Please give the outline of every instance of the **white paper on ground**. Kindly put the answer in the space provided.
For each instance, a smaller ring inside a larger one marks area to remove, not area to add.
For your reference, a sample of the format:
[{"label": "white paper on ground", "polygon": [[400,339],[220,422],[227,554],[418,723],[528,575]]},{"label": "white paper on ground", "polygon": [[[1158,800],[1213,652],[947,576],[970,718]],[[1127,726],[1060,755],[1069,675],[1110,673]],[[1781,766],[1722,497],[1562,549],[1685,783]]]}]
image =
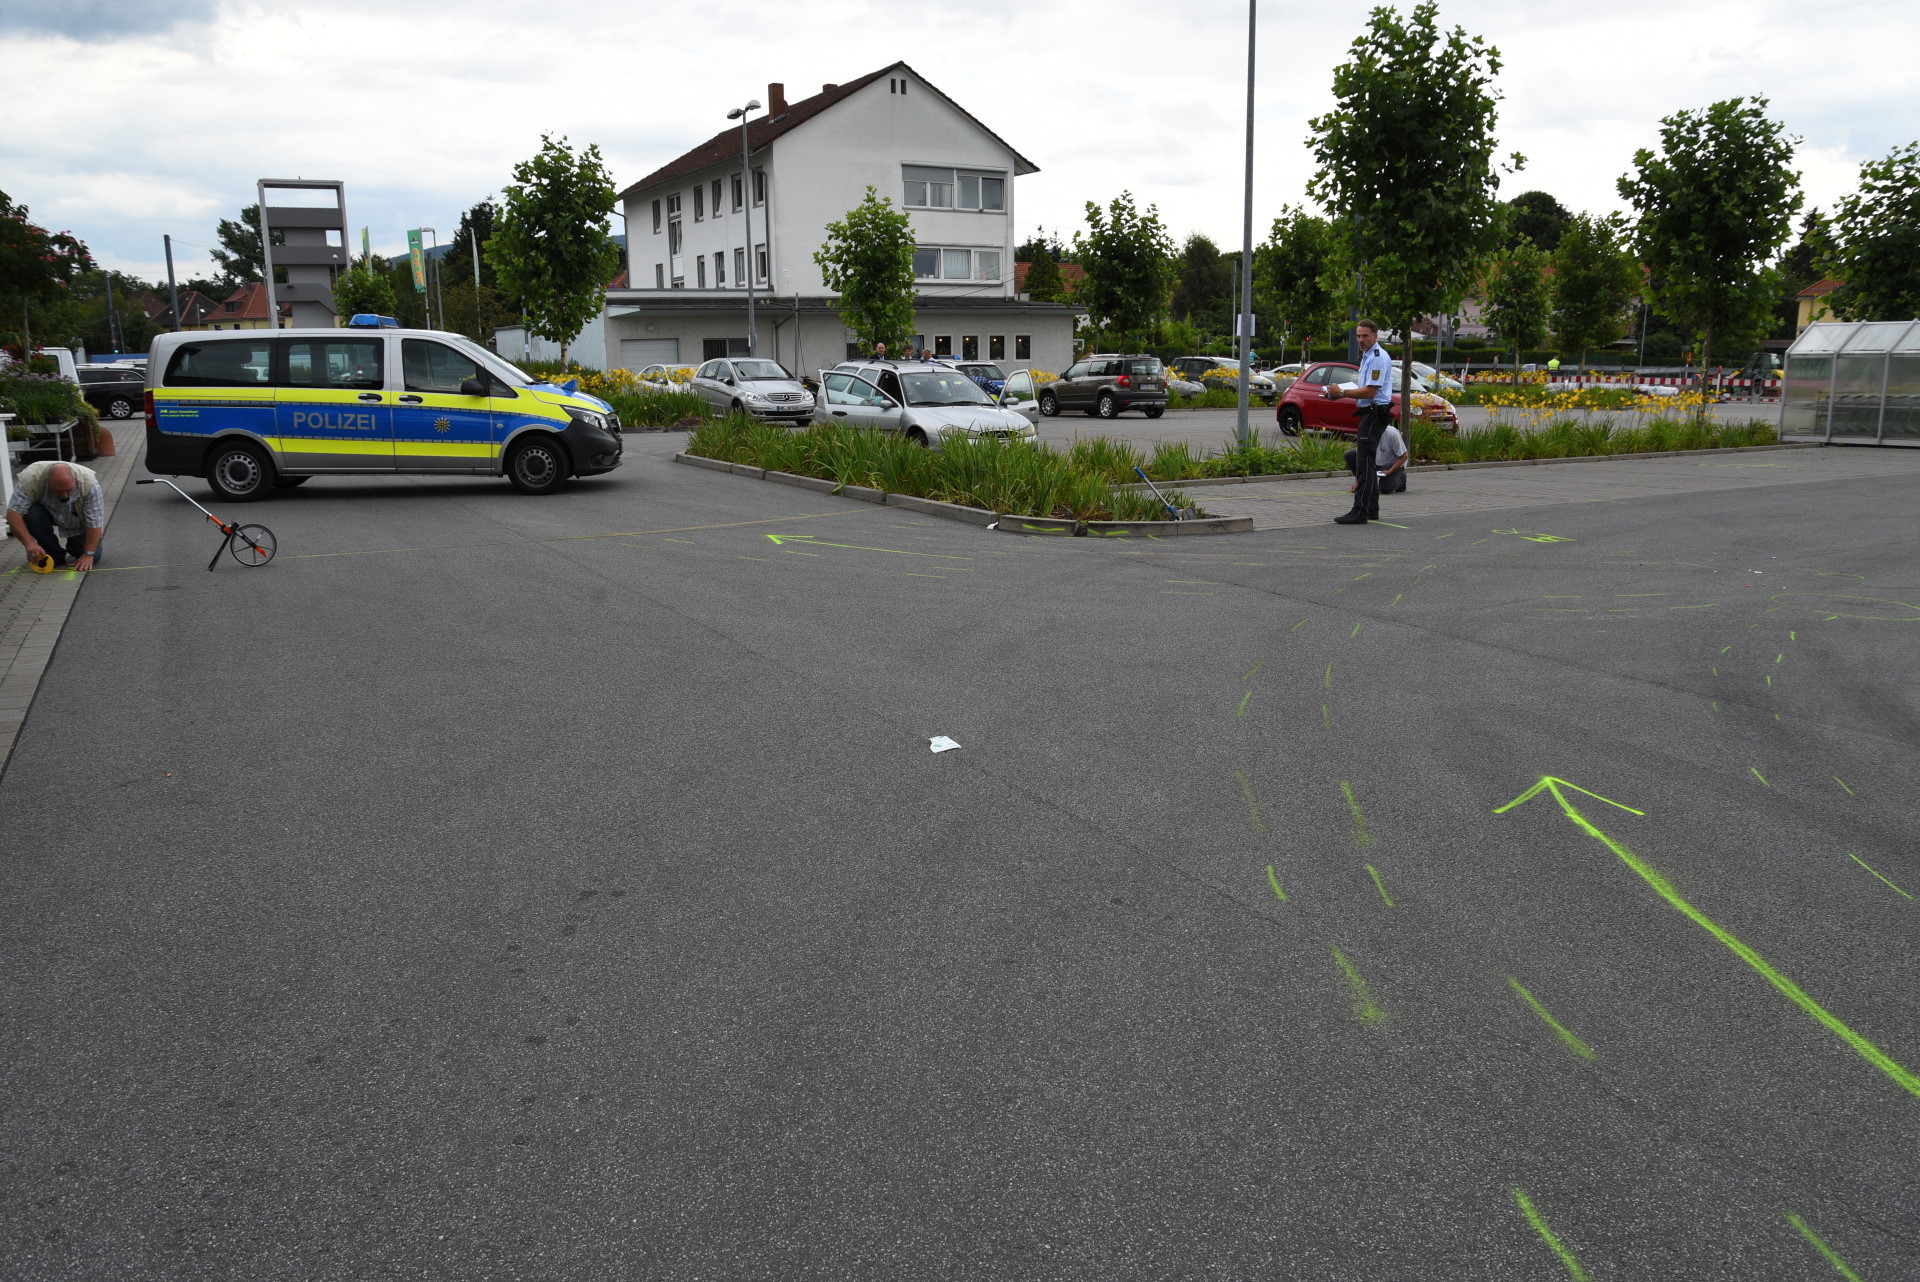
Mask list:
[{"label": "white paper on ground", "polygon": [[938,753],[960,748],[960,744],[945,735],[932,737],[930,744],[932,752]]}]

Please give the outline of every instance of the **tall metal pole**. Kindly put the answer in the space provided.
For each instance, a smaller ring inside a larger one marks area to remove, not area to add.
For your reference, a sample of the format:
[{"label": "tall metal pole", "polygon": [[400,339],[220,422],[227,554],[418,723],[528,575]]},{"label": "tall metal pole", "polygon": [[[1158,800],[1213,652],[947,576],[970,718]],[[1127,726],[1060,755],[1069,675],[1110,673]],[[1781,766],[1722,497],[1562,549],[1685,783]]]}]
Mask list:
[{"label": "tall metal pole", "polygon": [[1239,314],[1236,326],[1239,367],[1236,430],[1236,440],[1243,447],[1250,443],[1250,348],[1253,326],[1253,203],[1256,24],[1257,0],[1248,0],[1247,72],[1243,222],[1243,243],[1240,267]]},{"label": "tall metal pole", "polygon": [[480,262],[478,247],[478,224],[476,220],[469,223],[470,243],[472,251],[475,293],[476,317],[476,342],[485,343],[481,311],[481,302],[480,289],[481,285]]},{"label": "tall metal pole", "polygon": [[748,355],[754,355],[757,344],[754,279],[757,273],[751,226],[752,182],[747,126],[748,113],[761,107],[759,100],[750,100],[748,104],[729,113],[729,118],[737,118],[741,121],[743,225],[746,243],[746,267],[748,339]]},{"label": "tall metal pole", "polygon": [[105,290],[109,335],[114,354],[121,354],[124,340],[113,293],[111,270],[104,270],[102,274],[105,285]]},{"label": "tall metal pole", "polygon": [[[441,286],[441,276],[438,263],[434,260],[438,257],[437,252],[429,254],[428,263],[432,271],[432,277],[436,310],[439,318],[438,329],[447,330],[448,326],[444,309],[444,295]],[[422,228],[426,233],[433,237],[432,251],[437,251],[437,231],[432,228]]]},{"label": "tall metal pole", "polygon": [[167,265],[171,312],[171,330],[178,333],[181,329],[178,294],[171,245],[171,238],[169,234],[162,236]]}]

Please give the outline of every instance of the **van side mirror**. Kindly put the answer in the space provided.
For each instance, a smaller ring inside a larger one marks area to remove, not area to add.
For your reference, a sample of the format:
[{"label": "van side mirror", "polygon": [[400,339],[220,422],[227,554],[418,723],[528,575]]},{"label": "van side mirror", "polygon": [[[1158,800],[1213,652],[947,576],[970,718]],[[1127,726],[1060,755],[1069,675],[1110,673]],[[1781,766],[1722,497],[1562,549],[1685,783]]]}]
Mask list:
[{"label": "van side mirror", "polygon": [[464,379],[460,385],[460,394],[464,396],[486,396],[488,391],[488,380],[482,377],[477,376]]}]

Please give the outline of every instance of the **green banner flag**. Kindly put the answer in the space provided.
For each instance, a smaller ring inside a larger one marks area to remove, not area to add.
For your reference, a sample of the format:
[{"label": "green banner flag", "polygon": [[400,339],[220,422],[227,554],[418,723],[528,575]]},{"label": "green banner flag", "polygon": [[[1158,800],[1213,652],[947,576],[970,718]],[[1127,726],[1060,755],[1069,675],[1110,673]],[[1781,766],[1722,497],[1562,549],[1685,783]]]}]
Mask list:
[{"label": "green banner flag", "polygon": [[427,289],[424,255],[422,241],[422,231],[415,229],[408,232],[409,255],[416,293],[425,293]]}]

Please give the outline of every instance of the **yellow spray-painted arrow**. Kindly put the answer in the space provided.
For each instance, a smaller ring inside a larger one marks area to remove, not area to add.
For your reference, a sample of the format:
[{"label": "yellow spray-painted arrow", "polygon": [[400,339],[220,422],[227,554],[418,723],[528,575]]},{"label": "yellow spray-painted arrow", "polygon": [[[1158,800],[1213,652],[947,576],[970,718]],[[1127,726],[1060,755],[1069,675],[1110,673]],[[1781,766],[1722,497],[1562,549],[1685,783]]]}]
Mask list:
[{"label": "yellow spray-painted arrow", "polygon": [[1641,812],[1555,777],[1543,776],[1534,786],[1493,812],[1502,815],[1549,791],[1569,820],[1586,833],[1603,844],[1652,887],[1667,903],[1716,938],[1802,1010],[1843,1041],[1909,1093],[1920,1099],[1920,1078],[1823,1007],[1747,945],[1687,901],[1656,869],[1599,829],[1581,813],[1569,799],[1567,792],[1577,792],[1638,816]]},{"label": "yellow spray-painted arrow", "polygon": [[849,545],[822,541],[809,534],[775,534],[769,533],[765,536],[777,545],[787,542],[797,542],[807,546],[820,546],[912,556],[931,557],[938,559],[971,560],[971,557],[929,553],[871,547],[860,545]]}]

